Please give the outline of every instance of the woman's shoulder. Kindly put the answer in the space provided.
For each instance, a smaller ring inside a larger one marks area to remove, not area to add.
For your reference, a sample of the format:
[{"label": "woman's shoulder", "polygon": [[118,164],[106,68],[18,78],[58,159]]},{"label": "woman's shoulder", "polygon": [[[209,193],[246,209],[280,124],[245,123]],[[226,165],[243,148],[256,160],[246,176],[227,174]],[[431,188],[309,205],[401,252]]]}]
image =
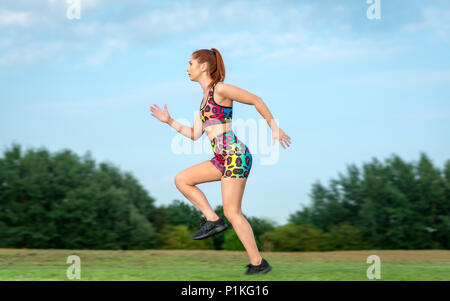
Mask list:
[{"label": "woman's shoulder", "polygon": [[225,83],[223,82],[225,81],[218,81],[215,86],[215,90],[220,94],[222,93],[224,88],[226,89],[227,86],[231,86],[229,84]]},{"label": "woman's shoulder", "polygon": [[224,83],[223,81],[219,81],[217,82],[216,83],[215,89],[216,95],[216,99],[219,103],[218,104],[222,106],[231,107],[232,107],[233,100],[231,98],[227,97],[225,92],[224,89],[231,85]]}]

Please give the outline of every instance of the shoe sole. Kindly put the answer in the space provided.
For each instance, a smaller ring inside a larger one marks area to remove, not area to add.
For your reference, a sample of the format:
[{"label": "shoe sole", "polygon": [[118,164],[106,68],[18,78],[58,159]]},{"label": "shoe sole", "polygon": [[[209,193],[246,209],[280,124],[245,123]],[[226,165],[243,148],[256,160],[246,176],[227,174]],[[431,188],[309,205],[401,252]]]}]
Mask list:
[{"label": "shoe sole", "polygon": [[247,275],[262,274],[269,273],[267,272],[271,271],[272,267],[270,265],[265,269],[256,273],[247,274]]},{"label": "shoe sole", "polygon": [[267,272],[271,271],[272,267],[269,265],[266,269],[260,272],[262,274],[269,273]]},{"label": "shoe sole", "polygon": [[228,227],[228,225],[226,224],[215,227],[213,230],[212,230],[206,234],[202,235],[204,236],[193,237],[194,240],[199,240],[207,238],[223,231],[227,229]]}]

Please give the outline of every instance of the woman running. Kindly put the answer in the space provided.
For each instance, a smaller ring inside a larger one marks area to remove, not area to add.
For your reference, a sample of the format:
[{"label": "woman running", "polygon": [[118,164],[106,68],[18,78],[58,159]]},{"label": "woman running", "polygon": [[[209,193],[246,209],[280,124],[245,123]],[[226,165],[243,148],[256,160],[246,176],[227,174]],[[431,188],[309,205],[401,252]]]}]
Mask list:
[{"label": "woman running", "polygon": [[258,112],[264,117],[272,131],[272,145],[277,138],[284,149],[291,144],[291,138],[278,127],[269,110],[261,98],[249,92],[232,85],[224,83],[225,75],[225,69],[221,54],[214,48],[209,49],[201,49],[192,53],[187,70],[191,81],[197,81],[203,89],[204,95],[193,127],[184,126],[171,118],[164,104],[164,111],[156,105],[150,107],[151,115],[174,128],[178,132],[193,140],[199,139],[206,130],[215,157],[183,170],[175,176],[175,184],[179,191],[205,215],[201,229],[194,235],[192,239],[203,239],[226,230],[228,226],[223,219],[219,217],[211,207],[204,194],[196,185],[198,184],[220,180],[224,215],[232,225],[237,235],[248,253],[250,262],[247,266],[246,274],[268,273],[272,267],[259,253],[251,226],[242,214],[241,203],[244,190],[252,165],[252,156],[248,147],[240,140],[236,136],[232,129],[232,110],[233,100],[249,105],[254,105]]}]

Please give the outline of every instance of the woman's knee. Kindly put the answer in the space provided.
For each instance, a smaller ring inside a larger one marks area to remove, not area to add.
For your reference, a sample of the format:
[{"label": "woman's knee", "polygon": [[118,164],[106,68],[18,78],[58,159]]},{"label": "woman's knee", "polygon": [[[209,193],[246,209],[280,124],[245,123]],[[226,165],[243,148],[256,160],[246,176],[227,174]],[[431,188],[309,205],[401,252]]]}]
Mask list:
[{"label": "woman's knee", "polygon": [[187,179],[184,173],[185,172],[180,172],[175,176],[174,181],[174,182],[177,188],[180,189],[182,186],[187,184]]},{"label": "woman's knee", "polygon": [[233,220],[242,216],[242,212],[240,209],[225,207],[224,205],[223,210],[224,214],[227,219],[231,222]]}]

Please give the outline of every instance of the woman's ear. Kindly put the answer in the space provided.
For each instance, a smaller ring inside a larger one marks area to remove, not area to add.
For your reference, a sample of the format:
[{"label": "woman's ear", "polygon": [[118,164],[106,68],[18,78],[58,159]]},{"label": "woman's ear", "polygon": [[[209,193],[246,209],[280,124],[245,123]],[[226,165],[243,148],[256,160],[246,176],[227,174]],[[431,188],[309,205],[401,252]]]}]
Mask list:
[{"label": "woman's ear", "polygon": [[207,62],[203,62],[205,63],[202,63],[201,68],[203,72],[207,72],[208,68]]}]

